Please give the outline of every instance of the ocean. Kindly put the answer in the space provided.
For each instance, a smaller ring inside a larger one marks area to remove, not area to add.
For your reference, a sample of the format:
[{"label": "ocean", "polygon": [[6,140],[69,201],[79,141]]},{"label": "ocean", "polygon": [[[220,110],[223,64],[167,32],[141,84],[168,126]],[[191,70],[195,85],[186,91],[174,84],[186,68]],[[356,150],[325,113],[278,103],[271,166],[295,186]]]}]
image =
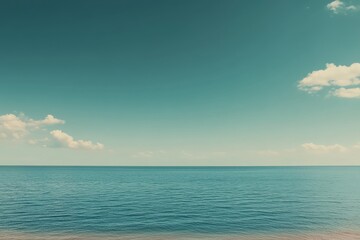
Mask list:
[{"label": "ocean", "polygon": [[360,167],[44,167],[2,166],[0,170],[0,240],[55,239],[125,239],[261,239],[360,239]]}]

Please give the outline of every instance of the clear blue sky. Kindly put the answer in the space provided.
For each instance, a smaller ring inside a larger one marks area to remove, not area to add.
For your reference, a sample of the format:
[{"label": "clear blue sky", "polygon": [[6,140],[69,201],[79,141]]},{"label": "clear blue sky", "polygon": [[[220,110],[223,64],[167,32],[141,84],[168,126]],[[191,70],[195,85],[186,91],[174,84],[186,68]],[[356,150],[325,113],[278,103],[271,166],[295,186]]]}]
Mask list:
[{"label": "clear blue sky", "polygon": [[[125,0],[117,1],[69,0],[59,1],[37,0],[3,0],[0,4],[0,116],[0,132],[3,136],[0,140],[0,164],[83,165],[277,165],[360,164],[360,126],[360,101],[356,79],[360,79],[357,64],[360,60],[360,1],[304,0],[300,1],[178,0]],[[306,86],[321,86],[310,90],[299,87],[299,83],[311,73],[324,69],[324,76],[314,75]],[[19,120],[24,130],[20,136],[14,134],[7,123],[12,115],[16,116],[12,124]],[[346,86],[339,82],[345,77],[353,81]],[[45,122],[45,117],[50,114],[58,121]],[[329,62],[335,64],[334,71],[326,67]],[[91,141],[84,144],[80,139]]]}]

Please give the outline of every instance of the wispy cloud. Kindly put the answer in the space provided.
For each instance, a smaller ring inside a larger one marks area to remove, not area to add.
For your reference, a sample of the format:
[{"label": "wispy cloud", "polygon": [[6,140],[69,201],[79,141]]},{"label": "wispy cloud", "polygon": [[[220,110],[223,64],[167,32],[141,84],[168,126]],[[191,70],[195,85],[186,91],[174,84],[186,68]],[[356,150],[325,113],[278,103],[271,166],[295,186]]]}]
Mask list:
[{"label": "wispy cloud", "polygon": [[330,63],[326,64],[326,68],[321,70],[317,70],[310,73],[304,78],[299,82],[298,86],[300,90],[306,91],[310,93],[320,92],[319,91],[325,88],[332,87],[329,91],[330,95],[338,97],[349,98],[359,98],[359,88],[354,88],[354,86],[360,85],[360,63],[354,63],[348,66],[342,65],[337,65]]},{"label": "wispy cloud", "polygon": [[37,121],[30,119],[28,124],[31,126],[38,127],[49,125],[64,124],[65,124],[65,121],[60,119],[55,118],[53,115],[47,115],[43,120],[39,120]]},{"label": "wispy cloud", "polygon": [[331,11],[336,14],[343,13],[345,13],[349,11],[354,11],[358,9],[358,7],[354,5],[352,5],[344,1],[338,0],[334,0],[326,5],[327,9]]},{"label": "wispy cloud", "polygon": [[50,133],[55,141],[55,143],[57,143],[62,147],[73,149],[77,149],[94,150],[100,150],[104,149],[104,145],[100,143],[94,143],[88,140],[75,140],[73,137],[66,133],[60,130],[54,130],[50,132]]},{"label": "wispy cloud", "polygon": [[346,153],[351,151],[355,149],[360,149],[360,143],[352,146],[346,146],[339,144],[328,144],[330,145],[322,144],[317,144],[312,142],[302,143],[299,147],[288,149],[278,150],[274,150],[258,151],[255,153],[261,156],[274,157],[289,156],[293,154],[299,155],[305,152],[308,153],[320,154],[341,153]]},{"label": "wispy cloud", "polygon": [[[40,145],[46,147],[58,146],[59,147],[64,147],[72,149],[100,150],[104,149],[104,145],[100,143],[94,143],[88,140],[74,140],[74,138],[68,134],[63,132],[60,130],[54,130],[49,133],[45,127],[55,125],[65,124],[65,121],[57,118],[52,115],[48,115],[43,119],[39,120],[35,120],[27,117],[23,114],[16,115],[14,114],[6,114],[4,115],[0,115],[0,139],[4,140],[8,140],[17,142],[24,141],[32,145]],[[41,136],[45,131],[45,134],[50,134],[52,138],[48,138],[47,136],[39,138],[39,131]]]},{"label": "wispy cloud", "polygon": [[345,145],[334,143],[336,144],[318,144],[311,142],[306,142],[295,148],[279,150],[270,150],[260,151],[254,152],[258,155],[260,156],[273,157],[277,157],[275,158],[287,156],[288,157],[292,155],[302,155],[303,153],[312,154],[350,154],[359,153],[360,147],[360,142],[356,144],[347,146]]},{"label": "wispy cloud", "polygon": [[311,143],[305,143],[303,144],[302,145],[303,149],[304,149],[309,152],[320,153],[325,153],[342,152],[346,152],[347,150],[347,148],[339,144],[328,145],[324,145]]},{"label": "wispy cloud", "polygon": [[155,150],[143,150],[134,152],[130,154],[131,157],[135,159],[179,159],[191,161],[196,160],[205,160],[218,159],[226,157],[228,157],[230,153],[229,153],[225,151],[212,151],[200,150],[196,151],[192,150],[173,150],[175,149],[169,150],[171,149],[163,150],[159,150],[153,149]]},{"label": "wispy cloud", "polygon": [[156,157],[156,158],[160,158],[165,156],[165,155],[169,153],[163,150],[146,150],[144,151],[139,151],[135,153],[134,153],[130,156],[134,158],[144,159],[148,159]]}]

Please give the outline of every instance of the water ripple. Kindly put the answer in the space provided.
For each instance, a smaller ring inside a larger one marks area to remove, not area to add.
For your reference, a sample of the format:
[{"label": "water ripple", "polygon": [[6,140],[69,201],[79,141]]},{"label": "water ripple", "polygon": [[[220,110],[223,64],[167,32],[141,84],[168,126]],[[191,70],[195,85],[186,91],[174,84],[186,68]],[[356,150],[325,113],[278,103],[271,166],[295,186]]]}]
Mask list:
[{"label": "water ripple", "polygon": [[[12,239],[20,239],[24,232],[30,232],[34,234],[51,234],[68,233],[67,238],[81,233],[102,234],[113,234],[117,236],[139,238],[138,234],[154,234],[160,239],[166,239],[156,234],[175,234],[178,240],[180,234],[187,234],[195,239],[193,234],[202,234],[208,238],[215,234],[221,239],[264,239],[272,235],[280,237],[290,234],[296,239],[311,239],[315,236],[335,236],[348,237],[345,233],[354,237],[360,231],[360,190],[357,185],[360,180],[360,167],[319,167],[307,168],[301,167],[283,168],[150,168],[89,167],[0,167],[0,240],[5,239],[5,230],[17,236]],[[129,238],[113,238],[105,236],[110,239],[131,239]],[[85,239],[84,235],[75,239]],[[33,236],[42,240],[40,235]]]}]

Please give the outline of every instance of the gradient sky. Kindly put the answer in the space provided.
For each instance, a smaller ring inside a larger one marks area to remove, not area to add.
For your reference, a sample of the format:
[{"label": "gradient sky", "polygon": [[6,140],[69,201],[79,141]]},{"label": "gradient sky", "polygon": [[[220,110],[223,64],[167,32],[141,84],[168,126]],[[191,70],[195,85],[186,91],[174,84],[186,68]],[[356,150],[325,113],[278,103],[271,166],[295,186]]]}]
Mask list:
[{"label": "gradient sky", "polygon": [[[64,0],[60,1],[44,0],[1,0],[0,5],[0,114],[0,132],[3,136],[0,140],[0,164],[69,165],[335,165],[360,165],[360,89],[356,87],[360,81],[359,63],[360,59],[360,1],[303,0],[297,1],[279,0],[275,1],[261,0],[252,1],[228,0]],[[13,135],[7,122],[11,115],[23,123],[24,131],[21,136]],[[54,117],[53,121],[44,118],[49,114]],[[299,85],[308,76],[304,86]],[[352,82],[344,85],[343,79]],[[78,142],[79,138],[90,142]]]}]

